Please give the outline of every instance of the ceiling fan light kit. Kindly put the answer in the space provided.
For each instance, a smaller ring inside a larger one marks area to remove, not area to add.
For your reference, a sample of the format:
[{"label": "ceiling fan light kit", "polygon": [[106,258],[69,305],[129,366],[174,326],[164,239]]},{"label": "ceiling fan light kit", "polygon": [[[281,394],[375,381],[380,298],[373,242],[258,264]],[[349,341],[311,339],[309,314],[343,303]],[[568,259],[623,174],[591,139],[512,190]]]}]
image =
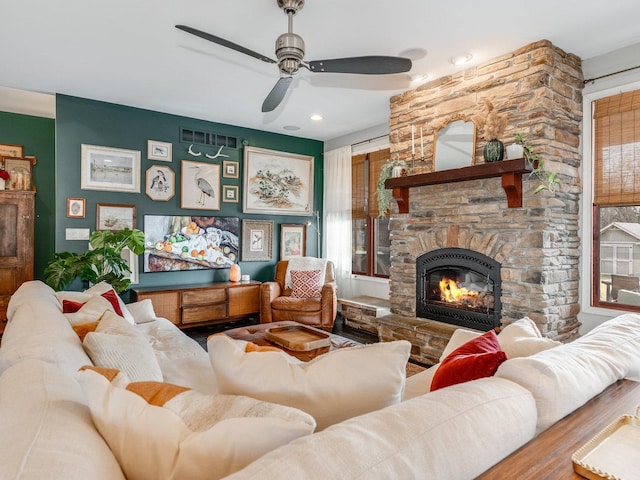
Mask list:
[{"label": "ceiling fan light kit", "polygon": [[409,71],[412,67],[412,62],[408,58],[388,56],[365,56],[304,62],[305,46],[303,39],[293,32],[293,16],[304,6],[305,0],[276,0],[278,5],[288,16],[288,32],[281,35],[276,39],[275,50],[277,61],[235,43],[189,26],[181,25],[175,25],[178,29],[225,47],[253,57],[264,62],[277,64],[282,75],[265,99],[262,106],[262,112],[269,112],[275,110],[284,98],[292,81],[292,77],[302,66],[312,72],[323,73],[339,73],[377,75],[401,73]]}]

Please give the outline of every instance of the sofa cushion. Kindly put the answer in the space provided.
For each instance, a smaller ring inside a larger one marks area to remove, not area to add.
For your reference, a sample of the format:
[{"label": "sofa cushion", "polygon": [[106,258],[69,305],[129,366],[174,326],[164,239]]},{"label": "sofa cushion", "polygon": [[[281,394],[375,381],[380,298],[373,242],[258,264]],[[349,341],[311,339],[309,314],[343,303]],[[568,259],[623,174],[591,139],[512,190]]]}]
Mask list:
[{"label": "sofa cushion", "polygon": [[524,317],[504,327],[498,335],[498,340],[502,349],[506,354],[509,359],[513,358],[530,356],[541,351],[556,347],[563,343],[542,336],[535,323],[529,317]]},{"label": "sofa cushion", "polygon": [[65,291],[55,292],[55,294],[62,306],[65,300],[68,302],[84,303],[93,297],[98,296],[105,296],[110,299],[113,303],[118,305],[118,308],[113,309],[129,322],[129,323],[133,324],[135,320],[120,297],[116,293],[112,286],[105,282],[101,282],[82,292],[72,291]]},{"label": "sofa cushion", "polygon": [[12,297],[9,303],[9,321],[5,328],[0,349],[0,373],[8,367],[25,359],[32,358],[55,364],[60,369],[70,374],[74,374],[80,366],[91,362],[83,348],[81,342],[62,312],[60,304],[55,297],[52,289],[40,281],[24,282]]},{"label": "sofa cushion", "polygon": [[126,304],[127,309],[134,319],[135,324],[139,324],[148,323],[157,320],[157,317],[154,310],[152,302],[149,298],[138,302]]},{"label": "sofa cushion", "polygon": [[607,321],[572,342],[525,357],[510,359],[499,367],[496,375],[513,381],[520,384],[532,393],[536,401],[538,412],[538,431],[543,431],[556,422],[582,405],[616,381],[623,378],[640,381],[640,315],[626,314]]},{"label": "sofa cushion", "polygon": [[298,439],[285,447],[270,452],[241,471],[230,476],[228,480],[258,479],[263,480],[297,479],[314,480],[337,479],[428,479],[467,480],[476,477],[533,438],[535,430],[536,412],[535,403],[530,393],[518,385],[500,378],[492,377],[453,386],[342,422],[311,436]]},{"label": "sofa cushion", "polygon": [[179,386],[155,383],[131,383],[124,389],[115,387],[105,377],[91,370],[78,371],[78,377],[87,395],[92,417],[97,428],[110,446],[129,480],[185,479],[196,480],[221,478],[245,466],[271,450],[312,432],[315,426],[313,418],[298,410],[245,397],[221,395],[205,395]]},{"label": "sofa cushion", "polygon": [[434,375],[431,384],[431,391],[452,385],[494,375],[500,364],[506,360],[506,354],[501,350],[496,333],[491,330],[484,334],[469,341],[456,349],[443,360]]},{"label": "sofa cushion", "polygon": [[410,343],[406,341],[385,342],[334,350],[305,363],[283,352],[245,352],[247,341],[232,339],[223,334],[211,336],[208,341],[208,351],[220,393],[244,395],[298,408],[311,414],[316,420],[319,430],[352,417],[397,403],[401,400],[405,379],[405,370],[410,350]]},{"label": "sofa cushion", "polygon": [[62,371],[56,365],[32,359],[28,359],[8,368],[0,378],[0,434],[2,441],[0,452],[0,477],[4,479],[36,480],[49,479],[82,480],[92,479],[113,480],[125,480],[118,463],[105,441],[94,427],[83,391],[73,376]]}]

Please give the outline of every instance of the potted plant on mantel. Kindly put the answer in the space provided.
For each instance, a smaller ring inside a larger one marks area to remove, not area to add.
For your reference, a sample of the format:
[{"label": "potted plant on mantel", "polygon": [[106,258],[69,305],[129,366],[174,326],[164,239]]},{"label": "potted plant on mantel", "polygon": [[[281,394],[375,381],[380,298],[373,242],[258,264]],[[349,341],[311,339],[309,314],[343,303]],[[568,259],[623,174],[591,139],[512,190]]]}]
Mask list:
[{"label": "potted plant on mantel", "polygon": [[125,229],[116,231],[97,230],[92,233],[89,239],[90,248],[82,253],[62,252],[54,253],[54,259],[50,261],[44,271],[45,277],[45,283],[57,291],[63,289],[76,278],[95,284],[104,281],[110,284],[118,294],[128,289],[130,282],[125,276],[130,270],[126,260],[121,257],[122,250],[127,246],[134,254],[138,255],[144,252],[144,233],[137,229]]},{"label": "potted plant on mantel", "polygon": [[486,117],[477,119],[480,135],[486,142],[483,151],[485,162],[495,162],[503,160],[504,156],[504,144],[498,138],[503,131],[506,125],[506,117],[498,114],[494,106],[489,99],[483,99],[487,109]]},{"label": "potted plant on mantel", "polygon": [[537,177],[542,183],[538,185],[534,191],[535,194],[547,188],[551,192],[555,192],[555,188],[562,182],[557,176],[557,172],[550,172],[545,169],[543,160],[535,151],[533,146],[528,141],[526,133],[516,133],[514,136],[516,144],[522,146],[524,158],[525,158],[532,169],[531,174]]},{"label": "potted plant on mantel", "polygon": [[[391,205],[392,197],[392,191],[384,186],[387,179],[397,176],[406,176],[407,168],[406,162],[399,160],[389,160],[382,166],[377,185],[376,196],[378,207],[378,215],[381,219],[387,217]],[[398,172],[400,173],[394,173],[394,169]]]}]

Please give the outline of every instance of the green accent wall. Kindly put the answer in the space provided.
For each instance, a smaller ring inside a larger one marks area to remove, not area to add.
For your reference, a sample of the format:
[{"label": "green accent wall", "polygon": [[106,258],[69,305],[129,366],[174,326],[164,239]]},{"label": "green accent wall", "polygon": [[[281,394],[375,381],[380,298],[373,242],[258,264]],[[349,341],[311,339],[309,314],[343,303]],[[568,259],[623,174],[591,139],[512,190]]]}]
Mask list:
[{"label": "green accent wall", "polygon": [[[323,172],[323,142],[156,112],[142,109],[61,95],[57,95],[55,128],[56,140],[55,202],[48,203],[57,218],[55,236],[49,235],[47,241],[55,241],[55,251],[84,251],[87,247],[87,241],[70,241],[65,239],[65,228],[96,228],[96,203],[136,205],[137,228],[143,229],[144,214],[222,216],[257,219],[274,220],[273,260],[269,262],[239,262],[243,274],[249,274],[253,280],[266,281],[272,279],[279,254],[280,224],[304,224],[308,219],[315,224],[315,217],[276,215],[251,215],[242,213],[243,145],[314,156],[314,210],[322,212]],[[227,160],[238,161],[240,166],[239,179],[221,178],[221,185],[235,185],[239,187],[239,203],[221,202],[221,210],[187,210],[180,208],[181,160],[201,161],[222,164],[221,159],[207,160],[203,154],[214,155],[219,148],[212,146],[197,145],[197,150],[203,152],[202,157],[194,157],[186,153],[190,143],[180,142],[180,128],[209,132],[238,138],[238,149],[224,148],[222,153],[230,156]],[[81,144],[136,150],[141,151],[141,178],[140,193],[124,193],[81,189]],[[152,273],[142,273],[142,258],[140,258],[140,286],[200,283],[228,280],[229,269]],[[145,171],[155,164],[171,167],[175,174],[175,196],[168,201],[153,201],[145,193]],[[173,159],[172,163],[147,160],[147,140],[172,143]],[[68,197],[86,199],[86,217],[80,219],[66,217],[66,202]],[[307,231],[307,255],[317,255],[317,236],[312,227]],[[42,239],[37,239],[37,244],[42,244]]]},{"label": "green accent wall", "polygon": [[37,191],[35,198],[35,233],[34,274],[36,279],[43,279],[43,270],[55,251],[54,241],[56,229],[55,206],[55,185],[54,181],[55,163],[55,120],[47,118],[4,112],[0,112],[0,143],[20,145],[24,145],[24,155],[34,156],[38,159],[34,169],[33,182]]}]

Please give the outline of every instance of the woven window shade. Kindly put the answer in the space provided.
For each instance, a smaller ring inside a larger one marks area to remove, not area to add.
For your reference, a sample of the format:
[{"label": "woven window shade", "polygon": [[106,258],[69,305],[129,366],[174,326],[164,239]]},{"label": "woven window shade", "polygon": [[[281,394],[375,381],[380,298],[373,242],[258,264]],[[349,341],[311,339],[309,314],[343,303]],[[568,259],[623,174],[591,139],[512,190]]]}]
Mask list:
[{"label": "woven window shade", "polygon": [[365,219],[367,215],[366,212],[366,197],[367,193],[366,177],[365,173],[367,164],[366,159],[367,155],[364,154],[352,156],[352,219]]},{"label": "woven window shade", "polygon": [[375,218],[379,216],[377,197],[377,190],[378,182],[383,165],[390,159],[390,148],[378,151],[369,153],[369,169],[370,173],[369,178],[369,215]]},{"label": "woven window shade", "polygon": [[594,174],[594,204],[601,206],[640,205],[640,89],[604,98],[594,102],[595,143]]}]

